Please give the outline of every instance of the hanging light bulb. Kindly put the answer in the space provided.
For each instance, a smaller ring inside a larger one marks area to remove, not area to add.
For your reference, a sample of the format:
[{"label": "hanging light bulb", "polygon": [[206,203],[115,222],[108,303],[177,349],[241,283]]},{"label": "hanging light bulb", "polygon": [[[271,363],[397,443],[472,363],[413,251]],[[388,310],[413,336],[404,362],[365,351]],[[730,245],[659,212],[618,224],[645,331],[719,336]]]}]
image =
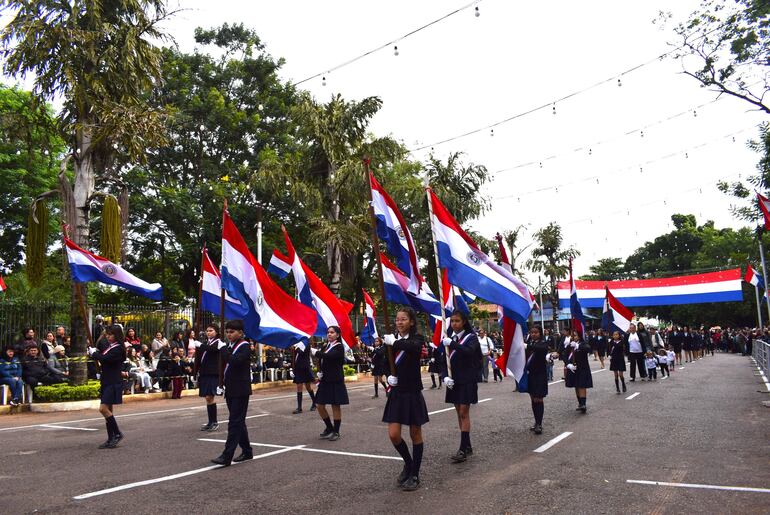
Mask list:
[{"label": "hanging light bulb", "polygon": [[644,131],[642,129],[640,132],[640,135],[643,139],[644,135]]},{"label": "hanging light bulb", "polygon": [[541,162],[539,162],[539,167],[542,168],[543,168],[543,163]]},{"label": "hanging light bulb", "polygon": [[695,110],[693,110],[693,116],[696,117],[697,117],[697,111]]},{"label": "hanging light bulb", "polygon": [[394,56],[398,56],[399,54],[398,46],[396,45],[394,45]]},{"label": "hanging light bulb", "polygon": [[480,17],[480,11],[478,6],[476,6],[474,12],[474,16],[476,17]]},{"label": "hanging light bulb", "polygon": [[322,83],[321,81],[322,86],[326,86],[326,78],[324,75],[322,78]]},{"label": "hanging light bulb", "polygon": [[589,153],[588,151],[589,156],[592,155],[592,150],[593,149],[589,148]]},{"label": "hanging light bulb", "polygon": [[494,134],[494,129],[491,129],[490,132],[490,136],[492,136],[493,138]]},{"label": "hanging light bulb", "polygon": [[619,78],[618,77],[617,82],[618,87],[621,87],[622,85],[621,79]]},{"label": "hanging light bulb", "polygon": [[552,112],[555,116],[556,112],[556,109],[555,102],[552,107]]},{"label": "hanging light bulb", "polygon": [[685,157],[686,159],[690,157],[689,156],[688,152],[685,152]]},{"label": "hanging light bulb", "polygon": [[643,169],[640,165],[639,170],[640,171],[638,172],[643,173]]}]

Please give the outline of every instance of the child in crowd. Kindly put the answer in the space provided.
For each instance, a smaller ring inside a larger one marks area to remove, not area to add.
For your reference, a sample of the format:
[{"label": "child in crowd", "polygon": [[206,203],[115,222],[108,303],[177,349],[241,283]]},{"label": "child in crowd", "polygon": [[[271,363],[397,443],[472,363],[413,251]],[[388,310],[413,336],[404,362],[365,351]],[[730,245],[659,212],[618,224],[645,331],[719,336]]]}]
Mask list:
[{"label": "child in crowd", "polygon": [[663,378],[670,374],[668,364],[668,359],[667,352],[662,348],[658,350],[657,360],[660,367],[661,373],[661,378]]},{"label": "child in crowd", "polygon": [[494,350],[496,351],[492,351],[488,357],[488,359],[493,370],[494,378],[494,382],[498,382],[498,377],[502,383],[503,377],[502,373],[500,369],[496,363],[496,359],[498,356],[498,351]]},{"label": "child in crowd", "polygon": [[657,375],[656,371],[658,366],[658,362],[654,355],[651,351],[647,351],[645,360],[647,371],[648,377],[648,381],[657,380]]},{"label": "child in crowd", "polygon": [[676,357],[676,353],[670,348],[669,347],[666,351],[668,364],[668,369],[669,375],[673,372],[676,367],[675,368]]},{"label": "child in crowd", "polygon": [[554,364],[553,353],[549,352],[547,355],[546,368],[546,378],[547,382],[553,382],[553,374]]}]

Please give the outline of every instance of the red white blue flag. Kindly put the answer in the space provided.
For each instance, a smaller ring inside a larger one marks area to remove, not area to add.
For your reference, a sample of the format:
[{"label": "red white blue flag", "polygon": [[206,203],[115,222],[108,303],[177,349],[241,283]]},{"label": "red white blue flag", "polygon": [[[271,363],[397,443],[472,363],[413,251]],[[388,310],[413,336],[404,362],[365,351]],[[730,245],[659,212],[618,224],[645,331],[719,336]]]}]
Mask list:
[{"label": "red white blue flag", "polygon": [[5,291],[7,288],[1,275],[0,277],[0,292]]},{"label": "red white blue flag", "polygon": [[[504,310],[499,309],[499,314],[503,332],[503,353],[497,359],[495,363],[502,372],[503,376],[507,376],[512,375],[518,382],[522,377],[526,363],[525,346],[525,340],[526,324],[519,324],[511,318],[505,315]],[[498,242],[502,266],[512,273],[512,270],[505,247],[502,242],[502,238],[498,237]]]},{"label": "red white blue flag", "polygon": [[611,331],[618,330],[622,333],[626,333],[634,316],[633,312],[627,308],[610,292],[609,288],[606,288],[606,293],[602,317],[602,328],[607,331]]},{"label": "red white blue flag", "polygon": [[362,342],[368,345],[373,345],[375,339],[378,335],[376,324],[376,312],[374,303],[366,290],[362,289],[363,295],[366,318],[366,322],[364,327],[359,334]]},{"label": "red white blue flag", "polygon": [[759,205],[764,217],[764,224],[766,230],[770,230],[770,199],[764,196],[757,192],[757,196]]},{"label": "red white blue flag", "polygon": [[584,326],[584,320],[581,306],[573,276],[572,265],[572,259],[569,260],[569,271],[571,288],[570,291],[570,306],[572,329],[577,332],[581,340],[583,340],[585,331]]},{"label": "red white blue flag", "polygon": [[413,293],[409,291],[409,280],[385,255],[381,255],[383,270],[383,276],[385,292],[385,296],[388,301],[404,305],[411,306],[415,311],[424,312],[437,317],[441,317],[441,305],[429,287],[427,282],[423,282],[418,293]]},{"label": "red white blue flag", "polygon": [[756,287],[764,289],[765,288],[764,281],[761,275],[757,274],[756,272],[749,263],[747,266],[747,271],[744,278],[744,281],[751,284]]},{"label": "red white blue flag", "polygon": [[[209,255],[205,245],[202,250],[203,254],[203,266],[201,279],[202,283],[201,296],[201,309],[215,314],[219,315],[221,311],[221,297],[222,289],[220,272],[214,264]],[[225,292],[225,302],[224,306],[226,319],[243,319],[245,311],[241,306],[239,301],[235,299]]]}]

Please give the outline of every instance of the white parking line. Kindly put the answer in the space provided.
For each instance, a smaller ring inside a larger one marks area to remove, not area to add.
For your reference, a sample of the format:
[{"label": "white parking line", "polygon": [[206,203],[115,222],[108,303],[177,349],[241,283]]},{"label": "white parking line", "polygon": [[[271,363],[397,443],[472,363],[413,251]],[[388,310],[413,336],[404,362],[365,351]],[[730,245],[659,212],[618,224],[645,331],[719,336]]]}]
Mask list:
[{"label": "white parking line", "polygon": [[626,396],[626,400],[631,400],[641,394],[639,393],[641,392],[637,392],[633,394],[627,397]]},{"label": "white parking line", "polygon": [[[358,453],[312,448],[302,445],[301,448],[295,448],[298,450],[309,452],[328,454],[370,458],[392,460],[401,460],[401,458],[396,456],[388,456]],[[250,442],[250,445],[258,447],[262,447],[284,449],[295,449],[294,447],[279,445]],[[222,443],[227,441],[223,439],[216,439],[198,438],[199,441]]]},{"label": "white parking line", "polygon": [[[180,478],[205,472],[224,467],[220,465],[213,465],[163,477],[146,480],[122,485],[75,496],[72,499],[80,500],[103,495],[161,482],[169,481]],[[269,452],[261,455],[255,456],[252,460],[256,460],[291,451],[301,449],[304,445],[288,447]],[[232,465],[239,465],[248,461],[237,463],[232,463]]]},{"label": "white parking line", "polygon": [[687,488],[721,490],[746,492],[763,493],[770,493],[770,489],[764,488],[729,486],[712,485],[698,484],[678,483],[663,482],[642,480],[632,480],[628,479],[627,483],[656,486]]},{"label": "white parking line", "polygon": [[533,451],[533,452],[538,453],[542,453],[544,452],[559,442],[570,436],[573,432],[564,432]]}]

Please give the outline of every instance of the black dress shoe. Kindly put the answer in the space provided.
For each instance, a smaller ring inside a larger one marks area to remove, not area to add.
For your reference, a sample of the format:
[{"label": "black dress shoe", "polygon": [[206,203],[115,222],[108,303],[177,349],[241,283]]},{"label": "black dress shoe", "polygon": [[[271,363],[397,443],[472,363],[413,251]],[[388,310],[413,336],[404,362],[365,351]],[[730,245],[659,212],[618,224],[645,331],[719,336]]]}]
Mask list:
[{"label": "black dress shoe", "polygon": [[231,462],[231,460],[227,459],[223,456],[220,455],[220,456],[216,458],[211,460],[211,462],[217,465],[221,465],[225,467],[230,466]]},{"label": "black dress shoe", "polygon": [[420,486],[420,479],[416,476],[410,476],[401,486],[402,491],[413,491],[417,490]]},{"label": "black dress shoe", "polygon": [[121,433],[117,433],[119,434],[112,436],[114,437],[107,442],[106,443],[106,448],[110,448],[111,449],[116,448],[119,442],[123,439],[123,434]]},{"label": "black dress shoe", "polygon": [[397,479],[398,486],[402,486],[410,477],[410,469],[411,468],[406,465],[405,464],[402,470]]},{"label": "black dress shoe", "polygon": [[316,411],[316,405],[314,404],[312,404],[310,410],[311,411]]},{"label": "black dress shoe", "polygon": [[253,454],[242,453],[237,457],[232,460],[232,461],[236,463],[253,459]]},{"label": "black dress shoe", "polygon": [[467,460],[467,455],[465,451],[466,450],[460,449],[452,456],[451,455],[451,460],[455,463],[459,463],[463,462]]},{"label": "black dress shoe", "polygon": [[298,414],[303,412],[302,408],[298,408],[296,409],[291,413],[294,414]]},{"label": "black dress shoe", "polygon": [[536,425],[533,430],[535,434],[542,434],[543,430],[541,425]]},{"label": "black dress shoe", "polygon": [[207,431],[210,429],[211,425],[211,423],[210,422],[201,426],[200,430],[203,431]]},{"label": "black dress shoe", "polygon": [[103,449],[110,448],[109,446],[112,441],[112,438],[109,438],[108,440],[98,446],[99,449]]}]

